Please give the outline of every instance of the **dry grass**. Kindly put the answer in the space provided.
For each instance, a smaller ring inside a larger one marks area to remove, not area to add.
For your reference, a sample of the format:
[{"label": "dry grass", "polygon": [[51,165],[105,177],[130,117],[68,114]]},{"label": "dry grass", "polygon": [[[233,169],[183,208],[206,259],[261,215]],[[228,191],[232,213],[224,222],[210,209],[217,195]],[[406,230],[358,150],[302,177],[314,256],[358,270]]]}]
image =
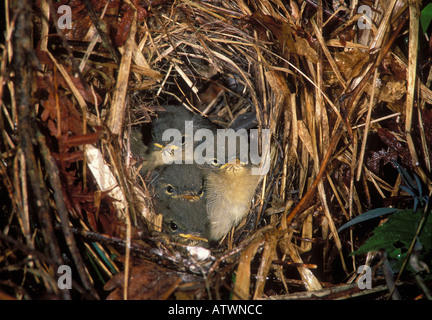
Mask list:
[{"label": "dry grass", "polygon": [[[364,258],[347,256],[365,240],[370,228],[359,234],[352,230],[338,235],[337,228],[350,219],[370,209],[382,206],[399,194],[400,177],[395,178],[389,162],[395,159],[416,173],[430,192],[432,188],[430,160],[431,144],[431,92],[425,83],[431,83],[431,73],[425,80],[418,76],[418,8],[395,1],[379,2],[372,12],[372,28],[360,30],[361,17],[356,8],[321,6],[312,1],[255,1],[229,0],[217,2],[174,1],[153,1],[145,5],[136,1],[82,1],[72,6],[72,29],[55,29],[57,2],[43,1],[32,12],[23,9],[27,5],[5,1],[11,9],[6,18],[6,38],[2,48],[1,71],[1,189],[9,200],[2,200],[0,244],[0,296],[27,299],[56,296],[67,299],[72,297],[105,298],[111,290],[111,299],[211,299],[310,298],[312,293],[330,299],[370,294],[386,296],[386,289],[377,275],[374,290],[360,292],[355,284],[357,266],[364,263]],[[130,161],[128,139],[130,126],[148,121],[155,107],[164,103],[181,104],[225,127],[244,112],[255,112],[259,127],[271,130],[271,168],[258,190],[248,219],[212,250],[212,258],[199,262],[189,255],[185,247],[153,232],[160,229],[160,219],[152,209],[150,192]],[[76,274],[72,292],[58,290],[56,269],[61,264],[73,265]],[[34,21],[26,35],[26,17]],[[407,46],[400,41],[407,33],[410,39]],[[98,36],[97,29],[105,32],[103,37]]]}]

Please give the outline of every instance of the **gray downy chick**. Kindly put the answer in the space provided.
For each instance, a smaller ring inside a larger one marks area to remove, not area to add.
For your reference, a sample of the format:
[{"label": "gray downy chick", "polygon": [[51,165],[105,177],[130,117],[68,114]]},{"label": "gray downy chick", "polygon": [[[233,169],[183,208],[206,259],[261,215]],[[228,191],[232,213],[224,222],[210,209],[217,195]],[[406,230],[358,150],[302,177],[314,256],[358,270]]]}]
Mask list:
[{"label": "gray downy chick", "polygon": [[154,178],[151,183],[155,190],[154,199],[156,212],[163,215],[163,219],[165,230],[169,232],[172,236],[178,239],[184,238],[188,239],[203,238],[207,238],[209,233],[208,229],[209,225],[204,195],[204,182],[202,173],[199,167],[195,165],[177,164],[172,164],[161,167],[154,171]]},{"label": "gray downy chick", "polygon": [[[206,129],[213,134],[216,134],[217,127],[201,115],[193,113],[181,106],[174,106],[170,105],[164,107],[166,111],[161,111],[157,112],[158,117],[151,123],[151,141],[147,144],[144,143],[143,138],[142,127],[132,128],[131,135],[131,146],[132,154],[142,162],[142,173],[155,169],[171,161],[178,159],[193,159],[193,153],[185,154],[185,150],[195,150],[196,146],[202,143],[202,141],[193,141],[195,134],[199,129]],[[192,121],[193,127],[192,133],[186,129],[185,121]],[[179,135],[171,138],[168,129],[173,129],[178,130]],[[168,141],[164,141],[163,136],[165,132]],[[191,146],[189,142],[194,143]]]}]

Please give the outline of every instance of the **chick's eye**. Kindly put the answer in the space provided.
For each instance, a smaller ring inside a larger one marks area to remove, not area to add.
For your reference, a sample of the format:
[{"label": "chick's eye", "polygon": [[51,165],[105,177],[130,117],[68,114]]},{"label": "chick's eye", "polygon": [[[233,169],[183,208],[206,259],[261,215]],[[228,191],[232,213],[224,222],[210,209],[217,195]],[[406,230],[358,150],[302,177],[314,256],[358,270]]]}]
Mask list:
[{"label": "chick's eye", "polygon": [[202,190],[201,188],[198,193],[198,196],[201,197],[203,196],[204,192],[203,188]]},{"label": "chick's eye", "polygon": [[173,187],[170,185],[168,185],[165,190],[167,194],[171,194],[174,193],[175,190],[174,187]]},{"label": "chick's eye", "polygon": [[174,222],[170,222],[170,226],[169,224],[171,230],[176,231],[178,229],[178,225]]},{"label": "chick's eye", "polygon": [[219,167],[220,165],[220,163],[217,158],[213,158],[215,159],[210,160],[210,164],[215,167]]}]

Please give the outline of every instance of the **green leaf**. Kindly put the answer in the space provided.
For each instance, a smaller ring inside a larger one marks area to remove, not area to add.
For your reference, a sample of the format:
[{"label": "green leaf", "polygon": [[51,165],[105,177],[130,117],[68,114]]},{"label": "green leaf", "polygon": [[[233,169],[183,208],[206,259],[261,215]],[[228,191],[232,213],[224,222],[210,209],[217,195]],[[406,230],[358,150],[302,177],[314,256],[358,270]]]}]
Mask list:
[{"label": "green leaf", "polygon": [[430,3],[421,11],[420,20],[423,32],[423,34],[426,33],[430,23],[432,20],[432,3]]},{"label": "green leaf", "polygon": [[399,210],[395,208],[389,208],[385,207],[387,208],[379,208],[368,211],[354,218],[343,225],[338,229],[338,232],[342,232],[341,231],[358,223],[362,222],[378,217],[388,214],[394,213],[395,212]]},{"label": "green leaf", "polygon": [[[375,229],[372,236],[356,251],[352,253],[354,255],[384,249],[390,258],[400,260],[400,264],[402,262],[414,237],[422,215],[421,211],[413,214],[412,210],[400,210],[392,215],[387,222]],[[419,237],[420,242],[423,246],[424,251],[429,253],[432,248],[432,220],[428,219],[425,224],[423,229]]]}]

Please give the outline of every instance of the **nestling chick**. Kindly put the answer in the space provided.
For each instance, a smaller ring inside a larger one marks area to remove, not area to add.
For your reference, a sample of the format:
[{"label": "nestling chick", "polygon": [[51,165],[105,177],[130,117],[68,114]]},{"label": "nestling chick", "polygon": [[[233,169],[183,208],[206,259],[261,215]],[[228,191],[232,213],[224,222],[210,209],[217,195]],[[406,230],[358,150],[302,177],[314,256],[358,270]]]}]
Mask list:
[{"label": "nestling chick", "polygon": [[132,127],[130,135],[130,147],[132,155],[135,160],[140,166],[140,174],[143,175],[148,171],[157,167],[163,164],[162,157],[162,153],[151,152],[151,145],[146,145],[143,141],[143,136],[140,127]]},{"label": "nestling chick", "polygon": [[[140,128],[133,128],[131,134],[131,144],[132,154],[142,162],[142,172],[155,169],[171,161],[175,161],[179,157],[184,160],[193,158],[193,151],[202,141],[194,141],[194,137],[197,130],[202,129],[207,129],[213,132],[216,132],[217,127],[208,120],[200,115],[197,115],[187,110],[181,106],[174,106],[170,105],[164,107],[166,111],[162,111],[158,112],[158,116],[151,124],[151,132],[152,138],[150,144],[144,145]],[[173,139],[169,141],[164,141],[164,133],[167,133],[169,129],[173,130],[178,130],[181,136],[177,139]],[[186,127],[186,121],[192,121],[193,129],[189,132]],[[185,150],[191,150],[192,153],[185,154]],[[192,140],[193,146],[188,145]]]},{"label": "nestling chick", "polygon": [[194,241],[207,242],[208,235],[208,230],[207,226],[204,222],[207,220],[205,214],[203,217],[202,212],[206,210],[205,204],[203,200],[200,200],[196,202],[188,202],[172,199],[159,205],[159,212],[163,214],[163,227],[164,231],[168,232],[171,238],[175,241],[182,243],[188,243],[194,240]]},{"label": "nestling chick", "polygon": [[161,167],[155,171],[155,179],[150,183],[154,186],[155,192],[154,199],[156,212],[162,214],[164,227],[176,241],[183,242],[184,239],[203,240],[208,237],[208,220],[204,196],[203,181],[203,177],[199,168],[194,165],[176,164],[172,164]]},{"label": "nestling chick", "polygon": [[251,165],[242,164],[238,159],[235,164],[227,163],[213,169],[207,170],[205,181],[205,194],[207,211],[210,224],[210,231],[209,235],[211,240],[219,240],[224,236],[246,216],[249,210],[251,201],[260,180],[261,176],[251,174]]},{"label": "nestling chick", "polygon": [[196,165],[176,164],[170,164],[156,169],[154,173],[154,178],[151,182],[155,190],[155,197],[158,199],[177,199],[185,201],[197,201],[203,197],[204,192],[204,188],[203,184],[204,180],[201,170]]}]

